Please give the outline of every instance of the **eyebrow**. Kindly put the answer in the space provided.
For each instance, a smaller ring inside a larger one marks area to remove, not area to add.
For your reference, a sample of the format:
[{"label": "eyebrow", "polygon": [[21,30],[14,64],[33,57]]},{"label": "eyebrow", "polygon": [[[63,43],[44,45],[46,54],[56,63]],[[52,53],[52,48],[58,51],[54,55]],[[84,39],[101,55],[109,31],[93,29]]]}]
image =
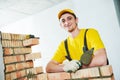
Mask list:
[{"label": "eyebrow", "polygon": [[[71,17],[72,19],[72,16],[67,16],[67,18]],[[61,18],[61,20],[63,19],[65,18]],[[74,16],[73,15],[73,17],[74,17]]]}]

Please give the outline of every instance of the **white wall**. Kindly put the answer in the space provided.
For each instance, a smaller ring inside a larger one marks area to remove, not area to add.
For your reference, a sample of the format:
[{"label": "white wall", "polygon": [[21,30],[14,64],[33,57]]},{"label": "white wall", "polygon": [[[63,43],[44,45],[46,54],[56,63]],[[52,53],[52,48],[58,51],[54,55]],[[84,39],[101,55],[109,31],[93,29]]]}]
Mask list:
[{"label": "white wall", "polygon": [[34,34],[39,37],[40,37],[40,44],[36,46],[33,47],[33,52],[38,51],[36,52],[40,51],[42,55],[42,58],[35,61],[35,66],[40,66],[42,65],[45,69],[45,67],[47,63],[51,58],[59,43],[59,42],[67,36],[66,32],[62,29],[60,28],[59,23],[57,18],[57,14],[60,9],[66,8],[70,8],[74,9],[76,13],[79,18],[79,27],[82,28],[93,27],[100,31],[99,32],[102,38],[107,50],[107,53],[110,63],[113,67],[114,73],[116,80],[119,80],[120,78],[120,71],[119,73],[120,63],[118,63],[118,62],[120,55],[118,50],[120,50],[119,43],[120,45],[120,38],[117,36],[120,34],[120,30],[117,19],[114,5],[113,0],[69,0],[65,2],[53,7],[46,10],[42,12],[27,18],[9,25],[2,27],[0,30],[4,32],[21,33],[29,33]]},{"label": "white wall", "polygon": [[3,55],[1,42],[0,45],[0,80],[4,80],[4,68],[5,70],[4,66]]}]

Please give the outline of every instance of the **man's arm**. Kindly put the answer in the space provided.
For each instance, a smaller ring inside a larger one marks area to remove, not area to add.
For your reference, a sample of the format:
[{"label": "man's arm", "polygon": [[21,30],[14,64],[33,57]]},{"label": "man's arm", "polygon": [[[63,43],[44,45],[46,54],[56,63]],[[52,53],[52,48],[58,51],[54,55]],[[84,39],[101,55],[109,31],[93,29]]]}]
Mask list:
[{"label": "man's arm", "polygon": [[64,71],[63,68],[64,65],[63,64],[59,64],[59,63],[53,60],[52,60],[47,64],[46,68],[46,72],[63,72]]},{"label": "man's arm", "polygon": [[82,68],[93,67],[98,66],[102,66],[107,65],[107,58],[106,51],[103,47],[102,49],[100,49],[94,52],[94,54],[93,58],[91,62],[88,66],[83,65]]}]

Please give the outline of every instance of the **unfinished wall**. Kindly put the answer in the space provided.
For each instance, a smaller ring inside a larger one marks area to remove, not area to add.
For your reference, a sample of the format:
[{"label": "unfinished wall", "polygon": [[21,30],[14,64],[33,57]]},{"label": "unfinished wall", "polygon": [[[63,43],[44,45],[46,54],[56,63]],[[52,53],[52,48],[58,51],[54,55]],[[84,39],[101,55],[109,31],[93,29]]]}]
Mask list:
[{"label": "unfinished wall", "polygon": [[32,52],[32,46],[38,45],[39,43],[39,38],[34,37],[33,35],[31,36],[28,34],[20,34],[6,33],[2,33],[1,31],[0,37],[1,35],[1,40],[2,50],[1,50],[3,53],[2,60],[3,58],[4,70],[3,69],[4,73],[5,80],[28,80],[30,78],[37,77],[37,75],[43,72],[43,70],[42,66],[36,67],[34,67],[33,59],[34,60],[35,59],[41,58],[41,53],[39,52]]}]

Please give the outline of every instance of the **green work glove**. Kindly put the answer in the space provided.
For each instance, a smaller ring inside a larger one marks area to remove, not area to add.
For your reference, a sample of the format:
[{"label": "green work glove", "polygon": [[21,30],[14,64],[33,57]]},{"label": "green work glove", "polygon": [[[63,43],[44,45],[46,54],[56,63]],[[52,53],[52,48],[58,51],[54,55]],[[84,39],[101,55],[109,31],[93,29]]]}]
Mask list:
[{"label": "green work glove", "polygon": [[63,71],[64,70],[66,72],[74,72],[78,70],[81,66],[81,65],[80,61],[76,60],[74,60],[64,63]]}]

